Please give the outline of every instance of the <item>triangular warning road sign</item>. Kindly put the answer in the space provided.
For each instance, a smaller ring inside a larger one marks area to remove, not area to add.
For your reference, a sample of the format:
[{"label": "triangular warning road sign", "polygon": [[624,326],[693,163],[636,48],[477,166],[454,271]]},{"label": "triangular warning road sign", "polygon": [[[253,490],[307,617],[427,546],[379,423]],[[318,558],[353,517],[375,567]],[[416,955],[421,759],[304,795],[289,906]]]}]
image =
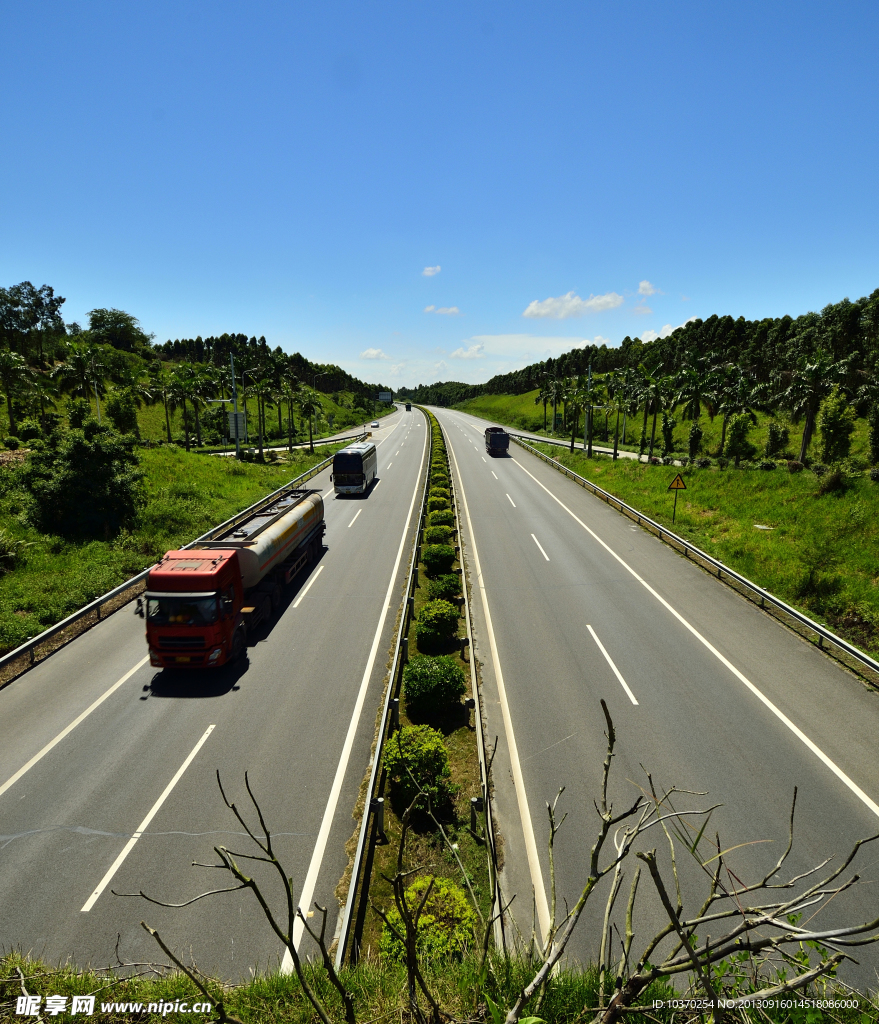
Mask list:
[{"label": "triangular warning road sign", "polygon": [[669,486],[667,490],[686,490],[686,485],[680,473],[679,472]]}]

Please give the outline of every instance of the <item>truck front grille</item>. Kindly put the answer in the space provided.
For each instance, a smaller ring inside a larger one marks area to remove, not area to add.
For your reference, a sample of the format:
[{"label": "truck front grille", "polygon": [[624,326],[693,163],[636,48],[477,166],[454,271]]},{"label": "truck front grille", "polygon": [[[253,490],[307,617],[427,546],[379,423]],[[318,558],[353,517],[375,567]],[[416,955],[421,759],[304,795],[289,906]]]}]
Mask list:
[{"label": "truck front grille", "polygon": [[202,649],[205,645],[205,636],[159,636],[159,647],[167,649]]}]

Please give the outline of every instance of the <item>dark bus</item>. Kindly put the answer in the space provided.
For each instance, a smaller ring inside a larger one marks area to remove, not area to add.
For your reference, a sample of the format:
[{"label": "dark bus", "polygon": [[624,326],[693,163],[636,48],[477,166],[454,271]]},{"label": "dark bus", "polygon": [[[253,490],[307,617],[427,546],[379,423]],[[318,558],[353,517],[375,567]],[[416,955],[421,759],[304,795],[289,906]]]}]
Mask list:
[{"label": "dark bus", "polygon": [[371,442],[361,442],[349,446],[337,452],[334,457],[332,478],[336,494],[356,494],[365,493],[376,478],[377,472],[377,446]]}]

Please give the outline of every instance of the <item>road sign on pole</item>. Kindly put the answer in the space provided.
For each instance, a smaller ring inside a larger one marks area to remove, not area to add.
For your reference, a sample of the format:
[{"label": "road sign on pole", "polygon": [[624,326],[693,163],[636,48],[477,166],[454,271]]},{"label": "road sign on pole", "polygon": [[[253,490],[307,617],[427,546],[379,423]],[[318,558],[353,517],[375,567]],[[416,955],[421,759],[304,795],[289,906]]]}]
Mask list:
[{"label": "road sign on pole", "polygon": [[677,495],[679,490],[686,490],[686,485],[680,473],[678,473],[669,486],[668,489],[674,491],[673,524],[675,524]]},{"label": "road sign on pole", "polygon": [[378,401],[383,402],[390,402],[393,400],[393,396],[392,392],[383,391],[378,393]]}]

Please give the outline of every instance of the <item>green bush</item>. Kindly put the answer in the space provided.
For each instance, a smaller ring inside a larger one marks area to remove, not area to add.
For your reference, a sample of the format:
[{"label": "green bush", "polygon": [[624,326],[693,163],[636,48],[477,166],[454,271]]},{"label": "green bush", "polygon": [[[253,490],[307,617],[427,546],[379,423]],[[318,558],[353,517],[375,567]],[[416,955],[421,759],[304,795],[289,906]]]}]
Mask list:
[{"label": "green bush", "polygon": [[428,653],[435,650],[456,636],[458,627],[459,617],[457,608],[445,600],[431,600],[422,607],[414,624],[413,629],[418,647],[421,650]]},{"label": "green bush", "polygon": [[138,457],[134,450],[135,440],[130,435],[121,436],[92,420],[86,420],[83,430],[74,430],[62,435],[54,435],[56,441],[32,454],[21,478],[33,499],[29,516],[40,531],[68,537],[90,537],[104,539],[134,525],[143,502]]},{"label": "green bush", "polygon": [[[405,905],[414,915],[429,888],[429,893],[417,923],[416,949],[420,958],[428,962],[458,958],[474,944],[476,936],[476,916],[463,889],[449,878],[421,876],[405,890]],[[405,948],[386,924],[383,928],[380,945],[382,955],[397,962],[405,962]],[[405,926],[395,905],[387,913],[388,922],[399,934],[405,936]]]},{"label": "green bush", "polygon": [[18,439],[24,442],[28,442],[42,437],[42,429],[39,423],[35,419],[28,418],[18,424]]},{"label": "green bush", "polygon": [[427,544],[434,545],[438,544],[442,545],[447,544],[451,537],[453,531],[451,527],[447,526],[429,526],[424,533],[424,539]]},{"label": "green bush", "polygon": [[449,499],[443,497],[435,496],[433,497],[429,497],[427,506],[429,512],[441,510],[450,508],[450,503]]},{"label": "green bush", "polygon": [[447,573],[451,570],[456,556],[454,547],[447,544],[428,544],[423,547],[422,558],[428,577],[434,577]]},{"label": "green bush", "polygon": [[455,526],[455,521],[454,512],[450,509],[440,509],[429,512],[427,519],[428,525],[433,526],[440,525]]},{"label": "green bush", "polygon": [[83,398],[70,399],[67,408],[69,426],[72,428],[82,428],[85,421],[91,417],[91,409],[90,402]]},{"label": "green bush", "polygon": [[449,489],[434,485],[429,489],[429,497],[441,497],[450,500],[451,497]]},{"label": "green bush", "polygon": [[428,581],[427,592],[429,600],[440,600],[452,601],[462,593],[462,581],[461,576],[454,574],[444,574]]},{"label": "green bush", "polygon": [[403,808],[410,806],[420,792],[424,795],[417,806],[426,806],[428,797],[433,804],[440,804],[446,801],[450,795],[448,754],[441,733],[426,725],[411,725],[400,728],[388,741],[382,758],[395,797]]},{"label": "green bush", "polygon": [[448,487],[449,479],[447,472],[438,470],[431,475],[431,486],[439,486]]},{"label": "green bush", "polygon": [[20,446],[20,441],[18,437],[13,435],[8,435],[4,440],[4,446],[9,450],[17,450]]},{"label": "green bush", "polygon": [[407,707],[422,712],[438,711],[460,700],[466,690],[466,681],[463,669],[449,656],[431,657],[416,655],[406,665],[403,675],[403,689]]},{"label": "green bush", "polygon": [[129,389],[121,389],[115,388],[111,392],[106,402],[105,409],[116,430],[122,434],[132,434],[139,437],[139,429],[137,415],[137,404],[134,396]]}]

